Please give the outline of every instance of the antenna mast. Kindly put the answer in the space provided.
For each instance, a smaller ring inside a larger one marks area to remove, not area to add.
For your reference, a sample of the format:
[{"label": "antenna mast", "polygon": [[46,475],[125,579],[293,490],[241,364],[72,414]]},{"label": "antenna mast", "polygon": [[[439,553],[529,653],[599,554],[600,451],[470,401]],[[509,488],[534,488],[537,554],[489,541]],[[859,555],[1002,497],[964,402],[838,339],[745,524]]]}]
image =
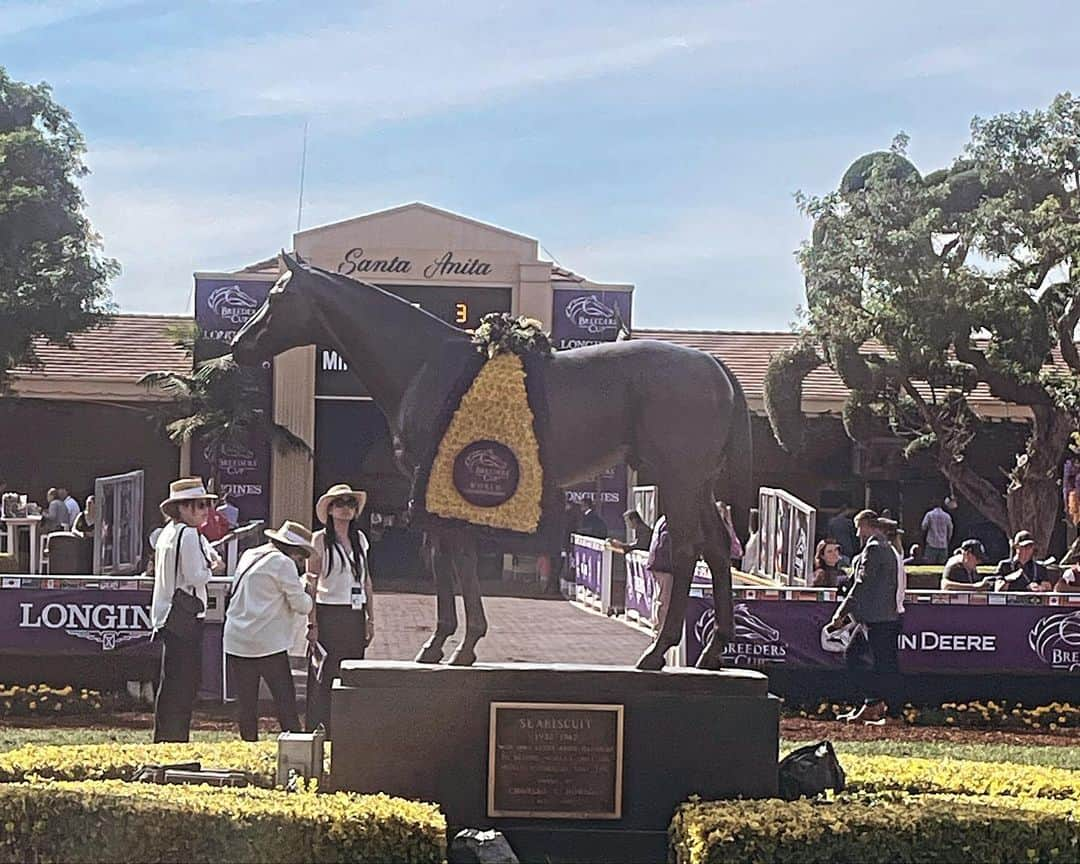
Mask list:
[{"label": "antenna mast", "polygon": [[296,231],[299,232],[301,227],[305,174],[306,164],[306,156],[308,132],[308,122],[305,118],[304,126],[302,156],[301,160],[300,173],[298,207]]}]

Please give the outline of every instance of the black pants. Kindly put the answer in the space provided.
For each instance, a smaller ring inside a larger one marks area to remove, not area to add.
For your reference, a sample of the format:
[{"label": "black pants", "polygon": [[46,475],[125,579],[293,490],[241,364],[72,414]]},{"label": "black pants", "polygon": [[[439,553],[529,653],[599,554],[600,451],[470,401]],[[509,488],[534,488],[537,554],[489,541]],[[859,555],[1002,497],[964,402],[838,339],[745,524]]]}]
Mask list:
[{"label": "black pants", "polygon": [[888,704],[890,713],[899,712],[900,683],[897,641],[902,629],[902,622],[898,620],[867,624],[867,637],[853,640],[846,653],[846,659],[848,671],[864,700],[864,704],[873,704],[884,701]]},{"label": "black pants", "polygon": [[188,742],[192,711],[201,677],[203,645],[202,632],[203,626],[200,620],[196,638],[189,640],[181,639],[162,630],[154,637],[162,640],[162,658],[155,704],[154,742]]},{"label": "black pants", "polygon": [[317,680],[309,663],[307,683],[306,725],[309,732],[322,724],[329,738],[331,732],[330,723],[330,703],[332,682],[340,673],[341,661],[347,659],[364,659],[366,636],[366,610],[355,610],[347,605],[316,604],[316,618],[320,643],[327,652],[327,657],[323,667],[321,681]]},{"label": "black pants", "polygon": [[271,655],[253,658],[227,655],[227,661],[237,697],[237,715],[241,739],[245,741],[258,741],[258,702],[260,679],[266,681],[274,701],[277,718],[282,731],[299,732],[301,728],[296,703],[295,689],[287,653],[283,651]]}]

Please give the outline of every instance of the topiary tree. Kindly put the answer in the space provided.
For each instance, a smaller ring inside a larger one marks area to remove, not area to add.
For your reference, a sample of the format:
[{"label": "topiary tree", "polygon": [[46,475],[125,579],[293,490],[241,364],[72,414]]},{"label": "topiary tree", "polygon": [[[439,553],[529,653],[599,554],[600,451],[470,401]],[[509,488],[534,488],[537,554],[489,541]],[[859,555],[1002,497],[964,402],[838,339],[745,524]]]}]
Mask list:
[{"label": "topiary tree", "polygon": [[68,343],[71,334],[101,323],[111,310],[107,289],[108,281],[120,271],[115,261],[99,255],[100,243],[83,212],[84,201],[76,180],[88,173],[83,161],[84,141],[68,111],[53,101],[48,85],[28,85],[11,80],[0,66],[0,391],[9,385],[8,375],[13,366],[37,364],[32,341],[40,336],[57,343]]},{"label": "topiary tree", "polygon": [[[1059,511],[1058,473],[1068,439],[1080,417],[1079,357],[1073,338],[1080,315],[1080,284],[1074,271],[1080,251],[1080,102],[1066,92],[1046,109],[972,120],[970,144],[951,167],[922,176],[905,156],[906,138],[900,135],[890,150],[861,156],[846,172],[837,191],[823,197],[797,196],[801,210],[813,219],[812,239],[798,253],[806,284],[805,328],[798,346],[773,360],[766,382],[766,404],[777,439],[788,449],[799,446],[801,385],[807,374],[821,364],[829,364],[852,392],[844,412],[845,427],[854,438],[874,418],[886,418],[894,431],[908,441],[908,452],[929,447],[948,482],[1006,533],[1026,527],[1045,550]],[[970,468],[965,457],[978,444],[981,424],[969,401],[977,388],[1030,410],[1030,436],[1009,472],[1006,494]]]}]

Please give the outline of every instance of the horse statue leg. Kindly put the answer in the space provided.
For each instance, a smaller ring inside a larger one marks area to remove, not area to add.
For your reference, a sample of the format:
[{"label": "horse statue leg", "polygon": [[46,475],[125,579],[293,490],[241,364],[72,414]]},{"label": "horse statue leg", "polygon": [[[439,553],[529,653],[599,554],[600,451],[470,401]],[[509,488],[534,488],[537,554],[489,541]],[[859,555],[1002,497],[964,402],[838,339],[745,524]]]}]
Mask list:
[{"label": "horse statue leg", "polygon": [[430,564],[435,582],[437,602],[437,622],[435,630],[425,643],[416,658],[416,662],[432,664],[441,662],[443,655],[443,647],[447,638],[456,632],[458,626],[454,588],[454,557],[445,539],[425,535],[424,545],[430,553],[424,556]]},{"label": "horse statue leg", "polygon": [[463,641],[450,658],[449,665],[470,666],[476,661],[475,645],[487,632],[487,622],[483,607],[478,570],[478,546],[475,540],[468,538],[462,542],[457,558],[466,618],[466,631]]},{"label": "horse statue leg", "polygon": [[711,571],[714,613],[714,625],[695,666],[704,669],[721,669],[723,649],[732,640],[734,633],[731,562],[730,552],[731,544],[727,528],[721,519],[713,498],[712,490],[705,491],[701,510],[701,521],[706,540],[702,553]]},{"label": "horse statue leg", "polygon": [[695,548],[696,516],[692,502],[688,508],[680,502],[678,506],[667,509],[667,520],[672,552],[673,570],[669,604],[663,610],[658,632],[651,646],[642,655],[636,663],[637,669],[657,671],[665,666],[665,653],[681,641],[690,585],[696,560]]}]

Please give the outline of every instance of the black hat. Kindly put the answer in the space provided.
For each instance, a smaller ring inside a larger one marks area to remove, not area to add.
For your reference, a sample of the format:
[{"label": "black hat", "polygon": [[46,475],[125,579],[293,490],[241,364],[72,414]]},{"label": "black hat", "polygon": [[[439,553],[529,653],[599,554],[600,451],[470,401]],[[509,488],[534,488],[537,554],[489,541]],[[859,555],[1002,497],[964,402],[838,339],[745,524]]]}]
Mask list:
[{"label": "black hat", "polygon": [[963,541],[960,547],[961,551],[969,552],[976,556],[979,560],[986,560],[986,552],[982,542],[974,538]]}]

